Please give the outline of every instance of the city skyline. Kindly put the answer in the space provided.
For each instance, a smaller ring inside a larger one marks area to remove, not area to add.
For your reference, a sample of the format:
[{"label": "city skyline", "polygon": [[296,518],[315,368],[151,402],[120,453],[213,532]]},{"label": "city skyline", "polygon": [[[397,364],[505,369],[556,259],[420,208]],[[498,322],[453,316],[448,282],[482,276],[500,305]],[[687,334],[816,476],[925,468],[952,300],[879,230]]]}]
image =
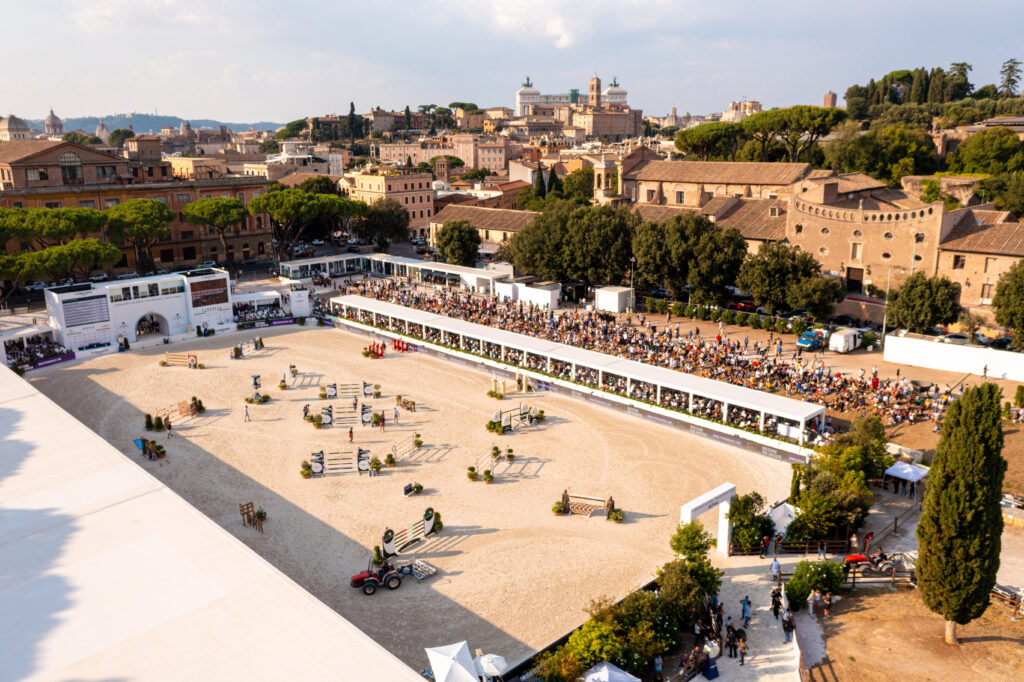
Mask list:
[{"label": "city skyline", "polygon": [[[949,3],[907,3],[899,7],[872,1],[859,8],[861,16],[886,16],[885,24],[851,21],[846,10],[793,1],[776,4],[770,17],[760,14],[758,2],[710,7],[696,3],[655,0],[571,2],[567,0],[514,0],[480,3],[471,14],[452,0],[406,9],[402,2],[387,0],[368,6],[297,1],[286,14],[268,3],[227,0],[214,6],[193,0],[162,0],[144,4],[131,0],[61,0],[52,4],[12,7],[0,33],[11,54],[34,54],[30,65],[0,75],[0,110],[29,119],[40,119],[52,108],[62,117],[161,112],[185,118],[283,122],[310,115],[347,112],[351,100],[360,114],[378,106],[390,109],[470,100],[481,106],[512,106],[514,93],[527,74],[542,93],[582,89],[595,70],[606,84],[615,76],[630,94],[629,102],[649,115],[665,115],[671,106],[697,114],[724,110],[732,100],[757,99],[766,107],[821,103],[823,93],[833,89],[841,99],[846,87],[898,68],[931,67],[964,60],[974,65],[971,81],[978,85],[997,81],[999,65],[1013,55],[1013,21],[991,22],[999,3],[983,2],[966,16]],[[34,52],[38,36],[31,25],[43,25],[58,39],[53,49]],[[955,40],[984,32],[985,42]]]}]

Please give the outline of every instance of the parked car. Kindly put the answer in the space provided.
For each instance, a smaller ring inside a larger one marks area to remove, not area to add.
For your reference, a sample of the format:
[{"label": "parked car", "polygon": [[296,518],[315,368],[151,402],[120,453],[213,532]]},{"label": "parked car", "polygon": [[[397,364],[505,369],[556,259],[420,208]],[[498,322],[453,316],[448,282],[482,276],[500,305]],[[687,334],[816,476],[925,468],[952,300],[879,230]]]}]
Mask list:
[{"label": "parked car", "polygon": [[859,326],[859,321],[856,319],[848,315],[838,315],[829,319],[829,322],[834,325],[846,327],[855,327]]},{"label": "parked car", "polygon": [[347,246],[346,251],[350,253],[359,253],[362,251],[361,250],[358,245],[353,244],[349,244],[351,245]]},{"label": "parked car", "polygon": [[993,340],[988,344],[990,348],[1001,350],[1006,350],[1010,348],[1013,342],[1013,338],[1010,336],[1002,336]]},{"label": "parked car", "polygon": [[53,283],[46,283],[41,281],[37,281],[32,283],[27,284],[23,287],[25,291],[30,291],[43,290],[49,287],[53,286]]},{"label": "parked car", "polygon": [[197,264],[196,268],[212,268],[217,267],[216,261],[209,260],[211,261],[204,261]]},{"label": "parked car", "polygon": [[825,330],[817,329],[803,332],[797,341],[797,346],[806,351],[812,351],[822,349],[824,345],[826,334]]},{"label": "parked car", "polygon": [[314,255],[314,247],[310,246],[304,247],[295,247],[292,253],[293,257],[297,258],[301,258],[310,257]]},{"label": "parked car", "polygon": [[[419,244],[413,247],[416,254],[423,254],[428,252],[428,247]],[[358,251],[358,247],[357,248]]]},{"label": "parked car", "polygon": [[756,307],[752,301],[746,300],[742,300],[733,302],[729,307],[735,310],[745,312],[756,312]]},{"label": "parked car", "polygon": [[657,287],[648,292],[646,296],[657,299],[663,299],[668,297],[668,290],[664,287]]},{"label": "parked car", "polygon": [[311,245],[316,246],[322,246],[325,244],[324,240],[320,239],[312,239],[311,241]]},{"label": "parked car", "polygon": [[953,333],[941,337],[942,342],[946,343],[962,345],[968,345],[968,336],[965,334]]},{"label": "parked car", "polygon": [[100,272],[98,273],[94,273],[89,276],[89,280],[93,282],[98,282],[107,281],[110,277],[104,272]]},{"label": "parked car", "polygon": [[140,277],[136,271],[129,271],[117,275],[116,278],[118,280],[124,280],[131,279]]}]

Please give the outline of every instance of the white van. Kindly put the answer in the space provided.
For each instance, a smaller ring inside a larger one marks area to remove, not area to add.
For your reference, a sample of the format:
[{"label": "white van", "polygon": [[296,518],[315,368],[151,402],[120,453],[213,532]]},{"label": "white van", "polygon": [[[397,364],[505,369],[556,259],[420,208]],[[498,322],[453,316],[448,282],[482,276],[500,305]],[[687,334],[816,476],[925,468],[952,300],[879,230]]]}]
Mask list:
[{"label": "white van", "polygon": [[830,338],[828,346],[829,350],[840,353],[845,353],[860,347],[863,338],[862,332],[852,329],[840,329],[833,333]]}]

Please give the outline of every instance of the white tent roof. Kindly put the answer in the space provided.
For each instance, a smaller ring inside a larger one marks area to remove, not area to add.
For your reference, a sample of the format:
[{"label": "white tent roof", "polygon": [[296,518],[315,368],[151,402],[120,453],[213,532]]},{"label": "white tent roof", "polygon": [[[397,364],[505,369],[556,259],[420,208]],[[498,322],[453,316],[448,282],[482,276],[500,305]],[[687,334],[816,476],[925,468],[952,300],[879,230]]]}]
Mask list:
[{"label": "white tent roof", "polygon": [[928,476],[928,470],[922,467],[912,464],[904,462],[897,462],[885,471],[885,475],[891,476],[909,481],[916,482]]},{"label": "white tent roof", "polygon": [[794,506],[788,503],[783,503],[770,510],[769,515],[773,521],[777,532],[784,534],[789,524],[796,518],[798,511]]},{"label": "white tent roof", "polygon": [[425,649],[434,675],[435,682],[480,682],[475,670],[475,665],[466,640],[458,643],[444,646]]},{"label": "white tent roof", "polygon": [[0,679],[167,679],[220,681],[225,679],[392,680],[423,681],[420,675],[148,473],[135,455],[131,460],[11,371],[0,370],[0,535]]},{"label": "white tent roof", "polygon": [[586,682],[640,682],[640,678],[634,676],[622,670],[608,661],[604,661],[596,665],[585,673],[582,679]]},{"label": "white tent roof", "polygon": [[823,406],[677,371],[580,348],[570,345],[541,339],[488,326],[438,315],[386,302],[354,295],[331,298],[331,304],[343,305],[417,322],[438,329],[463,334],[480,340],[507,346],[551,357],[555,359],[659,385],[675,390],[724,401],[732,405],[770,414],[804,423],[823,414],[825,410]]},{"label": "white tent roof", "polygon": [[232,299],[234,303],[256,302],[265,303],[281,299],[281,293],[276,291],[265,290],[263,291],[256,291],[232,295]]}]

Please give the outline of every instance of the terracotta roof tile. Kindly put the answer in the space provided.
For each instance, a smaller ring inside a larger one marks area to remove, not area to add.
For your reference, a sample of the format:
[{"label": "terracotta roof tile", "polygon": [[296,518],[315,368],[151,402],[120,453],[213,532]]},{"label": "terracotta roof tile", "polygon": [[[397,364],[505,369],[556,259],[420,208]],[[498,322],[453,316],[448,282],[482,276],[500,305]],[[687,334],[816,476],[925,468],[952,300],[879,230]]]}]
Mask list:
[{"label": "terracotta roof tile", "polygon": [[308,179],[321,176],[326,177],[336,184],[342,179],[342,176],[335,175],[301,172],[293,172],[280,178],[278,182],[288,187],[295,187]]},{"label": "terracotta roof tile", "polygon": [[940,245],[940,249],[946,251],[958,251],[1024,257],[1024,224],[1015,222],[1002,222],[991,224],[977,222],[970,212],[967,212]]},{"label": "terracotta roof tile", "polygon": [[0,142],[0,163],[12,163],[45,151],[53,147],[68,143],[61,141],[39,140],[18,140]]},{"label": "terracotta roof tile", "polygon": [[647,160],[624,174],[625,179],[653,181],[719,184],[783,185],[789,185],[807,176],[812,170],[810,164],[802,163],[715,162]]},{"label": "terracotta roof tile", "polygon": [[[731,197],[716,197],[699,209],[681,207],[638,204],[634,209],[642,219],[657,223],[661,223],[673,216],[689,213],[700,213],[713,218],[716,225],[724,230],[736,228],[745,239],[764,241],[782,240],[785,236],[786,214],[788,206],[784,200],[760,199],[735,199]],[[774,207],[776,215],[771,214]]]},{"label": "terracotta roof tile", "polygon": [[449,204],[431,218],[430,223],[438,224],[454,220],[465,220],[479,230],[495,230],[507,232],[517,232],[530,224],[539,213],[537,212]]}]

